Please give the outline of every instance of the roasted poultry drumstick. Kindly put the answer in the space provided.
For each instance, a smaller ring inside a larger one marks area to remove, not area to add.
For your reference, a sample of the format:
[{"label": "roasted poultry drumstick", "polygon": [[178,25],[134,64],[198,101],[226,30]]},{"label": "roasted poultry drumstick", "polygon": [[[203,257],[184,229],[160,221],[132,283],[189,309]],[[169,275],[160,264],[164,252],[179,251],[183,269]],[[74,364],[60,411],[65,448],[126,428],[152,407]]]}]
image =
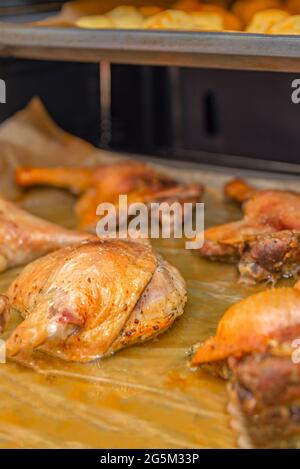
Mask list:
[{"label": "roasted poultry drumstick", "polygon": [[205,242],[200,252],[202,256],[217,260],[237,263],[242,281],[253,282],[263,280],[269,280],[274,281],[281,277],[290,277],[295,275],[299,269],[300,253],[300,193],[279,190],[256,190],[241,180],[234,180],[227,184],[224,191],[226,196],[238,202],[243,203],[244,218],[240,221],[225,224],[208,229],[205,233]]},{"label": "roasted poultry drumstick", "polygon": [[72,361],[90,361],[113,353],[123,347],[153,338],[171,326],[177,316],[182,315],[186,297],[186,292],[184,282],[178,271],[153,251],[150,245],[116,240],[98,240],[76,246],[63,248],[34,261],[26,267],[1,298],[2,322],[6,322],[12,310],[18,310],[24,319],[8,339],[6,343],[7,355],[11,357],[21,352],[27,352],[37,348],[65,360]]},{"label": "roasted poultry drumstick", "polygon": [[141,162],[128,161],[115,164],[94,167],[74,168],[63,167],[53,168],[19,168],[16,172],[16,180],[19,185],[25,187],[36,185],[51,185],[66,188],[81,196],[76,205],[76,211],[80,220],[80,228],[94,230],[99,217],[96,213],[97,206],[103,202],[109,202],[118,207],[119,195],[123,194],[128,196],[128,203],[143,202],[147,204],[157,201],[171,203],[175,201],[184,202],[198,202],[203,194],[203,187],[198,184],[183,184],[159,172],[153,168]]},{"label": "roasted poultry drumstick", "polygon": [[300,283],[294,288],[280,288],[265,291],[249,297],[228,309],[219,323],[215,337],[210,338],[199,347],[192,358],[192,366],[201,366],[222,377],[230,380],[229,390],[230,400],[229,409],[235,420],[234,425],[239,430],[241,446],[271,447],[286,446],[300,446],[300,305]]},{"label": "roasted poultry drumstick", "polygon": [[81,233],[76,231],[68,230],[34,216],[19,208],[13,203],[0,196],[0,273],[9,268],[25,264],[47,253],[65,246],[72,245],[95,238],[95,237],[86,233]]}]

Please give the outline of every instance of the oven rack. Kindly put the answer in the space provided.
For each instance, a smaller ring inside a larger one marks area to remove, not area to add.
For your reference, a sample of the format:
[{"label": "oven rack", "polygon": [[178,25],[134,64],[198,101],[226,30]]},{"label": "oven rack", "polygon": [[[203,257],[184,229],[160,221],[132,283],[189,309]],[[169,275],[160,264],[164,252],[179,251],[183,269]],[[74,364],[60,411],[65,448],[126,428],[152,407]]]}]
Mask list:
[{"label": "oven rack", "polygon": [[87,30],[75,28],[59,27],[44,27],[8,22],[0,22],[0,56],[31,59],[88,62],[108,61],[114,63],[176,66],[244,70],[295,72],[300,71],[300,36],[277,36],[221,32],[184,32],[125,30]]}]

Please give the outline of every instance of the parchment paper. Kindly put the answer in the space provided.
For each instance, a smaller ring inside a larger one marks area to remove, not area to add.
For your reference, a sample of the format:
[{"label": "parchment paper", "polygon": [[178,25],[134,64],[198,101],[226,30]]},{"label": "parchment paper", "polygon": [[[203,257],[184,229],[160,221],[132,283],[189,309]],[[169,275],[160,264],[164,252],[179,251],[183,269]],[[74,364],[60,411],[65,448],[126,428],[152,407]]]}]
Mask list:
[{"label": "parchment paper", "polygon": [[[187,365],[187,353],[191,345],[205,339],[214,332],[221,315],[233,303],[257,291],[263,290],[266,286],[246,287],[238,284],[235,267],[224,264],[210,262],[185,249],[183,241],[164,240],[154,243],[158,250],[181,271],[187,283],[188,301],[185,313],[168,332],[153,341],[126,349],[111,357],[89,364],[71,364],[37,353],[26,359],[23,365],[13,362],[0,365],[0,448],[124,448],[128,447],[155,448],[224,448],[236,446],[236,435],[229,425],[229,417],[226,411],[227,401],[226,383],[201,371],[192,372]],[[50,119],[39,100],[35,98],[29,106],[0,127],[0,153],[1,169],[0,192],[19,201],[30,211],[65,226],[75,226],[76,222],[72,209],[74,199],[67,192],[53,189],[33,189],[22,196],[13,181],[13,171],[17,165],[91,164],[104,161],[112,161],[123,156],[102,151],[60,130]],[[231,175],[194,167],[177,168],[175,164],[171,167],[158,166],[179,178],[198,180],[206,184],[206,226],[239,218],[241,212],[235,205],[223,201],[220,187]],[[0,276],[0,290],[4,291],[21,269],[14,269]],[[263,177],[253,180],[261,186],[284,186],[287,182],[272,180],[265,181]],[[19,319],[14,317],[3,337],[7,336]],[[288,181],[288,187],[297,187],[298,181]]]}]

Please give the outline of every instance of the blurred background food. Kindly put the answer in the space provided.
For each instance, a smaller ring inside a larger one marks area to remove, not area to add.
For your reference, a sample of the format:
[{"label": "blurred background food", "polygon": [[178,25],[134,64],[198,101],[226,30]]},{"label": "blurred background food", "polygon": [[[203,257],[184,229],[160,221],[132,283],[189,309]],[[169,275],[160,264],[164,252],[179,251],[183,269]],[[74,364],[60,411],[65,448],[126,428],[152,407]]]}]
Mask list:
[{"label": "blurred background food", "polygon": [[260,11],[254,14],[246,29],[247,32],[262,33],[269,33],[271,28],[275,25],[281,22],[290,16],[289,13],[280,9],[268,9],[266,10]]},{"label": "blurred background food", "polygon": [[91,29],[140,29],[202,31],[224,31],[272,34],[299,34],[299,26],[300,0],[238,0],[234,1],[224,0],[201,1],[197,0],[179,0],[175,3],[162,6],[162,2],[139,6],[130,3],[110,9],[107,2],[107,10],[101,6],[101,14],[97,14],[97,8],[90,9],[86,7],[81,10],[81,16],[74,18],[74,23],[77,27]]},{"label": "blurred background food", "polygon": [[296,34],[300,34],[300,15],[297,15],[286,18],[279,22],[274,24],[273,25],[268,31],[269,34],[278,34],[283,35]]}]

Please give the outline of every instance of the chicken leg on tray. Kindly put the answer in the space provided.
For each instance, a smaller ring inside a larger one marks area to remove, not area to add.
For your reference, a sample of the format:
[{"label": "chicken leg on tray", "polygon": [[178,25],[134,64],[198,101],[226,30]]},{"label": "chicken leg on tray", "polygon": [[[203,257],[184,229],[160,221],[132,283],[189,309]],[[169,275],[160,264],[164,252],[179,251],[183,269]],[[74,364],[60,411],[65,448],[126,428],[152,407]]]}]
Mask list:
[{"label": "chicken leg on tray", "polygon": [[95,239],[95,237],[86,233],[81,233],[76,231],[68,230],[34,216],[19,208],[13,203],[0,196],[0,273],[9,268],[25,264],[49,252],[65,246],[77,244],[84,241]]},{"label": "chicken leg on tray", "polygon": [[300,282],[293,288],[277,288],[256,294],[229,308],[219,323],[216,334],[198,347],[192,359],[192,366],[200,366],[230,381],[229,390],[230,401],[229,410],[234,417],[234,427],[239,431],[240,446],[271,447],[277,448],[283,446],[300,447]]},{"label": "chicken leg on tray", "polygon": [[71,168],[66,167],[50,168],[19,168],[16,173],[16,180],[19,185],[25,187],[37,185],[51,185],[68,189],[80,196],[76,206],[76,211],[80,220],[80,227],[92,231],[100,217],[96,215],[97,206],[103,202],[113,203],[117,208],[120,194],[128,195],[128,203],[143,202],[147,204],[154,202],[166,202],[170,203],[177,201],[181,203],[188,202],[196,202],[201,199],[203,192],[203,187],[197,183],[183,184],[141,162],[133,161],[128,161],[115,164],[93,167]]},{"label": "chicken leg on tray", "polygon": [[99,240],[58,250],[28,264],[3,296],[0,304],[3,324],[9,318],[12,310],[18,311],[24,319],[7,340],[6,349],[8,357],[37,349],[69,361],[90,361],[113,353],[126,346],[153,338],[170,327],[176,318],[183,313],[186,296],[184,281],[178,271],[153,251],[150,245],[118,240]]},{"label": "chicken leg on tray", "polygon": [[278,190],[256,190],[241,180],[235,180],[228,183],[225,187],[225,195],[243,204],[244,217],[241,221],[233,222],[208,229],[205,233],[205,242],[200,251],[202,256],[217,260],[237,263],[242,281],[253,282],[263,280],[269,280],[274,281],[281,277],[293,277],[299,269],[300,253],[300,193]]}]

